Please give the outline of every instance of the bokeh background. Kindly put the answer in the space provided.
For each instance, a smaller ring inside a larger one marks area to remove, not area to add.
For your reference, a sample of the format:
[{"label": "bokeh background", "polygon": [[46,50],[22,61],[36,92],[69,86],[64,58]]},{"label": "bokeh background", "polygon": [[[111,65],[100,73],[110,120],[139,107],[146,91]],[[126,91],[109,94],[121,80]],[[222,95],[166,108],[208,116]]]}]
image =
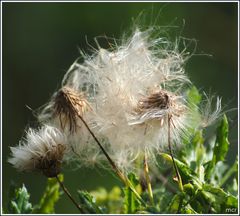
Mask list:
[{"label": "bokeh background", "polygon": [[[94,36],[104,35],[119,38],[125,30],[129,30],[133,19],[138,17],[139,13],[145,11],[144,24],[151,23],[153,19],[156,26],[171,26],[176,35],[180,34],[187,38],[193,38],[197,40],[197,53],[203,53],[212,55],[212,57],[205,55],[197,55],[192,57],[186,65],[186,70],[194,84],[199,88],[207,92],[211,90],[223,98],[223,104],[227,105],[226,109],[237,108],[238,89],[237,84],[238,77],[237,38],[237,3],[157,3],[3,3],[2,17],[3,25],[3,69],[2,73],[3,107],[2,114],[3,120],[2,124],[3,134],[2,140],[3,152],[2,158],[3,172],[3,205],[6,206],[9,198],[9,188],[12,183],[18,185],[25,184],[31,195],[31,202],[37,203],[46,184],[46,178],[37,174],[25,174],[19,173],[6,162],[9,155],[9,146],[15,146],[23,134],[26,127],[34,121],[31,111],[25,105],[35,109],[46,103],[51,95],[60,85],[61,79],[68,68],[79,55],[78,47],[90,53],[86,40],[94,46]],[[121,184],[106,170],[90,169],[64,170],[66,186],[76,195],[76,189],[94,190],[99,186],[103,186],[109,189],[115,184]],[[228,158],[231,164],[237,153],[237,111],[230,113],[231,132],[230,136],[231,146]],[[71,202],[63,195],[57,205],[56,213],[77,213]]]}]

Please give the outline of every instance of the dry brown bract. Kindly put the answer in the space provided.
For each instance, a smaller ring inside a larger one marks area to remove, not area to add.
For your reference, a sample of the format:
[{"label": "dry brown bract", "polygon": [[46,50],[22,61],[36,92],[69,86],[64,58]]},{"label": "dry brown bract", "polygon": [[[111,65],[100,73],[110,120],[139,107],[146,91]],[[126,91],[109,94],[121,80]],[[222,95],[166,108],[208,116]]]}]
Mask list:
[{"label": "dry brown bract", "polygon": [[45,176],[50,177],[55,177],[59,174],[61,170],[61,166],[64,153],[64,152],[66,149],[65,145],[59,144],[54,145],[56,146],[52,146],[51,150],[47,151],[45,155],[40,157],[36,159],[35,164],[36,169],[39,169]]},{"label": "dry brown bract", "polygon": [[160,91],[153,93],[148,96],[141,99],[140,100],[138,103],[137,108],[136,110],[138,114],[142,114],[146,112],[146,110],[154,109],[158,108],[159,109],[168,109],[169,107],[171,102],[169,97],[169,93],[165,91],[161,90],[163,91]]},{"label": "dry brown bract", "polygon": [[64,129],[68,123],[69,125],[69,130],[71,133],[76,132],[78,126],[77,124],[77,120],[79,115],[82,116],[84,112],[91,108],[89,104],[82,93],[79,93],[73,89],[69,87],[62,87],[57,93],[54,99],[53,111],[54,109],[53,116],[55,117],[59,117],[61,128]]}]

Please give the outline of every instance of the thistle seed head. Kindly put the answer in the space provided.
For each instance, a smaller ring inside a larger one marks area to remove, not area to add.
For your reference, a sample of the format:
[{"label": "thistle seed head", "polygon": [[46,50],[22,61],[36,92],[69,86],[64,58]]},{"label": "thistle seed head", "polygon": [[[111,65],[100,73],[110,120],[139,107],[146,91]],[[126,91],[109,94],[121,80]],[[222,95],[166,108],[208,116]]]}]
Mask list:
[{"label": "thistle seed head", "polygon": [[56,177],[60,173],[62,161],[65,153],[67,149],[65,136],[57,129],[48,125],[44,125],[40,130],[34,130],[30,128],[27,132],[25,139],[21,140],[18,147],[11,147],[12,157],[8,161],[16,168],[20,171],[41,171],[45,176],[50,177]]},{"label": "thistle seed head", "polygon": [[136,111],[138,114],[142,114],[144,113],[148,110],[155,109],[168,109],[170,105],[170,100],[169,93],[165,91],[162,90],[162,91],[155,92],[146,97],[140,99],[137,105]]},{"label": "thistle seed head", "polygon": [[87,110],[91,109],[89,104],[84,96],[83,92],[80,93],[69,87],[65,86],[64,86],[56,93],[53,99],[52,109],[53,109],[52,117],[55,118],[57,117],[59,119],[61,128],[65,129],[68,125],[70,133],[72,133],[76,132],[78,127],[79,127],[78,122],[78,116],[82,116]]}]

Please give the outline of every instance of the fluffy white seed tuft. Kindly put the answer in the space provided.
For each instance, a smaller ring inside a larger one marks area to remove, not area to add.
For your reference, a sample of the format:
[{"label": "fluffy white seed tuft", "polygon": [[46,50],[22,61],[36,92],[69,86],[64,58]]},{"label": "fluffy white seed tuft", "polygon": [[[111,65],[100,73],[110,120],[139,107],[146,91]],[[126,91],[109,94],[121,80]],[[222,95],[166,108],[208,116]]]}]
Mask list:
[{"label": "fluffy white seed tuft", "polygon": [[8,161],[16,168],[20,171],[40,171],[48,177],[54,177],[60,172],[62,160],[65,152],[67,151],[66,138],[58,129],[47,125],[43,125],[39,130],[34,130],[30,128],[27,132],[25,139],[21,140],[18,147],[11,147],[12,157]]},{"label": "fluffy white seed tuft", "polygon": [[[76,62],[72,65],[64,79],[64,84],[71,85],[80,92],[84,91],[92,105],[93,112],[84,114],[88,123],[96,135],[109,143],[107,150],[114,159],[116,163],[123,167],[129,167],[134,160],[145,151],[150,152],[157,151],[167,146],[168,132],[168,119],[170,116],[171,136],[174,143],[180,144],[181,137],[186,135],[187,121],[189,110],[182,94],[184,85],[191,83],[185,73],[183,65],[185,60],[182,55],[177,49],[164,39],[151,39],[150,31],[143,32],[136,30],[132,37],[121,44],[111,51],[100,48],[93,56],[83,56],[85,61],[81,64]],[[166,95],[168,101],[166,106],[161,95]],[[81,154],[82,148],[79,148],[78,154]],[[123,155],[125,155],[125,159],[123,161]]]}]

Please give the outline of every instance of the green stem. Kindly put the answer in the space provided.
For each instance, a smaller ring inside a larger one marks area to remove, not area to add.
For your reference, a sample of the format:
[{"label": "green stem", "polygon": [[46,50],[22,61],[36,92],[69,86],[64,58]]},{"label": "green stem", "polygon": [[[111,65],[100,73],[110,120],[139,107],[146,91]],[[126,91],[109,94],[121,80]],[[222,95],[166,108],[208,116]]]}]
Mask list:
[{"label": "green stem", "polygon": [[145,207],[147,205],[138,193],[134,188],[134,187],[127,177],[121,171],[116,165],[109,155],[108,154],[95,135],[89,127],[88,125],[81,115],[77,113],[77,115],[83,123],[95,141],[98,145],[105,156],[111,165],[113,169],[122,182],[128,187],[129,187],[139,200]]},{"label": "green stem", "polygon": [[171,116],[168,115],[168,146],[171,157],[172,158],[173,166],[175,170],[177,177],[180,191],[183,191],[183,186],[181,177],[176,164],[174,159],[171,145],[170,129],[170,124]]},{"label": "green stem", "polygon": [[154,206],[154,201],[152,189],[151,184],[149,173],[148,163],[147,159],[147,155],[145,151],[144,156],[144,173],[147,185],[148,191],[149,196],[151,204]]},{"label": "green stem", "polygon": [[73,203],[78,209],[81,213],[85,213],[84,212],[81,207],[74,199],[63,183],[58,177],[59,176],[54,177],[56,178],[59,184],[65,193],[70,199]]}]

